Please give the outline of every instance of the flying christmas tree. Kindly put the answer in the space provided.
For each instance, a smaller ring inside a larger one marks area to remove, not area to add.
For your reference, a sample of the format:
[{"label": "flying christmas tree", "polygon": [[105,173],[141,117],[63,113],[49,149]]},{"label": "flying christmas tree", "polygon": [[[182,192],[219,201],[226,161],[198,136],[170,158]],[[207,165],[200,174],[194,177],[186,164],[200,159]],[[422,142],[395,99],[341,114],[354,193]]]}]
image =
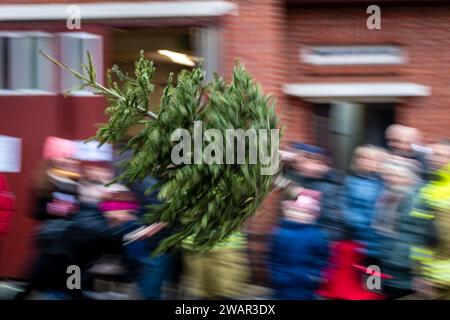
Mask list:
[{"label": "flying christmas tree", "polygon": [[[266,175],[261,173],[268,163],[254,162],[255,155],[268,155],[278,164],[278,141],[268,138],[260,139],[256,145],[249,139],[245,139],[245,155],[229,141],[220,141],[220,134],[223,138],[232,130],[277,133],[278,118],[275,112],[275,104],[253,81],[241,64],[236,62],[230,82],[216,75],[212,82],[204,84],[204,70],[200,67],[180,72],[175,85],[171,74],[163,91],[159,106],[149,106],[149,96],[153,91],[152,78],[155,72],[153,62],[145,59],[143,51],[135,64],[134,76],[123,73],[116,65],[107,71],[107,82],[105,86],[97,82],[91,55],[87,54],[88,62],[80,73],[41,52],[45,57],[83,81],[80,88],[91,87],[95,93],[105,96],[109,103],[106,112],[109,121],[102,125],[93,138],[101,143],[113,143],[123,140],[126,131],[132,126],[140,125],[142,129],[128,141],[123,151],[131,151],[132,156],[122,163],[123,173],[114,180],[127,183],[141,180],[147,176],[154,176],[159,182],[147,192],[159,190],[158,197],[162,204],[151,207],[145,217],[146,222],[167,222],[175,232],[162,241],[156,252],[163,252],[174,246],[178,246],[189,237],[195,250],[207,251],[239,229],[249,216],[254,214],[271,189],[278,170]],[[210,138],[191,142],[205,150],[209,148],[212,161],[198,161],[198,154],[194,151],[184,149],[180,155],[184,162],[174,164],[173,151],[177,143],[172,136],[178,129],[195,136],[200,129],[202,137]],[[232,163],[220,160],[231,154],[236,161]],[[207,134],[212,128],[215,134],[213,139]]]}]

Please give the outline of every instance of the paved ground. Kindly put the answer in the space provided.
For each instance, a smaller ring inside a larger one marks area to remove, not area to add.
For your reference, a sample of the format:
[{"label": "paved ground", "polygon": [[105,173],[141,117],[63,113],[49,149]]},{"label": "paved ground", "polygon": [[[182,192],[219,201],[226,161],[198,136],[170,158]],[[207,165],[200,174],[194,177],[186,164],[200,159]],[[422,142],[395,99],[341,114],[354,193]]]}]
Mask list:
[{"label": "paved ground", "polygon": [[[125,284],[115,283],[98,280],[96,282],[96,292],[86,292],[86,295],[96,300],[138,300],[140,297],[136,289],[135,284]],[[0,300],[12,300],[18,292],[19,294],[25,285],[23,282],[5,280],[0,282]],[[253,285],[249,285],[247,292],[249,293],[244,296],[240,297],[240,299],[251,300],[262,300],[269,299],[271,291],[267,288]],[[167,299],[191,299],[180,289],[177,293],[173,288],[165,287],[163,291],[163,296]],[[32,293],[29,299],[40,299],[40,296]]]},{"label": "paved ground", "polygon": [[15,296],[17,293],[21,292],[24,285],[24,283],[13,281],[0,281],[0,300],[12,300]]}]

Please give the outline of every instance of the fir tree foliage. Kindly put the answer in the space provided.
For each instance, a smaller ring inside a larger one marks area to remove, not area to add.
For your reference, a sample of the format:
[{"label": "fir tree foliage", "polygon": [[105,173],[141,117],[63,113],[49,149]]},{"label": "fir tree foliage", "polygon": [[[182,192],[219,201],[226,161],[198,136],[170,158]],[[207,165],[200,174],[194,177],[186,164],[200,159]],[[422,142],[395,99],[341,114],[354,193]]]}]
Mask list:
[{"label": "fir tree foliage", "polygon": [[[172,149],[177,142],[171,141],[172,133],[179,128],[187,129],[193,137],[194,121],[202,121],[204,130],[217,128],[225,138],[227,129],[273,129],[277,129],[278,121],[274,103],[269,96],[264,95],[240,63],[235,64],[230,82],[217,75],[211,83],[203,84],[204,74],[202,67],[180,71],[175,85],[171,74],[163,91],[159,106],[149,106],[149,96],[153,91],[152,78],[155,72],[154,63],[146,59],[142,50],[139,58],[135,63],[135,75],[131,76],[122,72],[116,65],[108,70],[106,87],[96,82],[96,73],[89,53],[83,74],[78,72],[43,53],[49,59],[83,81],[82,87],[90,87],[97,93],[105,96],[109,102],[106,112],[109,121],[102,125],[93,138],[101,143],[114,143],[122,140],[127,129],[136,124],[142,125],[142,130],[129,140],[123,151],[132,150],[132,156],[122,163],[124,173],[114,180],[127,183],[141,180],[150,174],[160,181],[146,192],[159,190],[158,197],[162,204],[149,207],[144,222],[168,222],[175,232],[162,241],[155,253],[164,252],[173,247],[180,246],[186,238],[192,239],[192,248],[201,252],[206,252],[241,228],[247,218],[253,215],[272,188],[272,183],[276,175],[262,175],[260,171],[262,164],[249,164],[249,154],[246,152],[244,164],[194,164],[193,152],[187,154],[192,164],[173,165],[171,157]],[[223,141],[223,157],[230,146]],[[270,155],[271,141],[269,137],[266,153]],[[207,143],[203,142],[204,147],[209,143],[220,143],[213,139]],[[246,139],[246,150],[250,149]]]}]

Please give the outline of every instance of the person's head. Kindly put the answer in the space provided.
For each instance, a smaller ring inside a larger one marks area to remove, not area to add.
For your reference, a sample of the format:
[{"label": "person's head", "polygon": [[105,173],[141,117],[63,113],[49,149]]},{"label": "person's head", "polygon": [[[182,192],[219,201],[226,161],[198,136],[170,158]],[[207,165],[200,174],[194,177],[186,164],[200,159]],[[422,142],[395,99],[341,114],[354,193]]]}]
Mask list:
[{"label": "person's head", "polygon": [[76,151],[76,143],[71,140],[60,138],[52,136],[48,136],[44,142],[43,149],[43,153],[42,155],[44,159],[53,159],[70,158],[74,158]]},{"label": "person's head", "polygon": [[297,222],[302,223],[310,224],[315,222],[319,216],[320,208],[320,203],[321,193],[317,191],[312,190],[302,189],[296,200],[290,200],[282,202],[283,213],[286,219]]},{"label": "person's head", "polygon": [[48,167],[45,171],[51,171],[53,175],[74,180],[77,180],[80,176],[81,167],[80,166],[80,161],[74,157],[76,148],[75,143],[71,140],[50,136],[45,140],[43,148],[43,157],[46,162]]},{"label": "person's head", "polygon": [[351,165],[351,169],[356,172],[363,173],[377,173],[379,170],[379,165],[381,160],[386,153],[380,148],[370,145],[364,145],[355,149],[353,156]]},{"label": "person's head", "polygon": [[65,157],[59,157],[59,158],[51,159],[50,171],[51,170],[53,174],[74,180],[78,180],[81,175],[81,163],[77,159]]},{"label": "person's head", "polygon": [[78,188],[77,192],[80,203],[85,204],[92,205],[96,205],[103,200],[108,193],[107,187],[105,185],[97,183],[93,183],[90,181],[82,179],[78,184]]},{"label": "person's head", "polygon": [[413,145],[418,143],[420,138],[420,133],[417,129],[397,124],[393,124],[386,129],[385,135],[388,146],[393,153],[398,155],[405,156],[409,156],[414,152]]},{"label": "person's head", "polygon": [[136,220],[139,209],[139,204],[134,201],[115,201],[111,200],[109,201],[104,201],[99,204],[99,209],[103,214],[109,221],[119,223],[134,220]]},{"label": "person's head", "polygon": [[437,170],[445,166],[450,163],[450,140],[446,139],[438,142],[431,145],[432,153],[428,156],[428,160],[432,171]]},{"label": "person's head", "polygon": [[291,148],[284,148],[286,149],[282,150],[279,151],[281,156],[281,162],[284,168],[292,168],[294,165],[295,159],[297,155],[293,149]]},{"label": "person's head", "polygon": [[83,179],[101,184],[105,184],[109,182],[113,179],[114,175],[113,168],[109,163],[105,162],[100,162],[90,161],[84,163],[82,173]]},{"label": "person's head", "polygon": [[381,167],[381,171],[383,179],[386,183],[389,188],[396,190],[407,190],[414,186],[418,183],[420,179],[418,173],[418,169],[417,165],[413,162],[408,161],[396,156],[392,156],[382,163]]},{"label": "person's head", "polygon": [[296,144],[296,155],[294,161],[294,168],[298,171],[304,176],[314,178],[319,178],[323,176],[330,170],[329,161],[328,157],[325,150],[319,147],[303,144]]}]

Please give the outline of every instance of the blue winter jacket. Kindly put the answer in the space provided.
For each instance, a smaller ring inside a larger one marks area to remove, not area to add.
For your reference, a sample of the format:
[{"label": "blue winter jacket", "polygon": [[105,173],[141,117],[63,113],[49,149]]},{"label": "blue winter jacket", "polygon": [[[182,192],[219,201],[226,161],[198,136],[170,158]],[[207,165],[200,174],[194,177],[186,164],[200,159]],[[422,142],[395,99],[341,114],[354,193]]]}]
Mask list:
[{"label": "blue winter jacket", "polygon": [[383,184],[381,179],[375,175],[365,175],[351,174],[346,177],[341,191],[339,202],[339,206],[345,222],[350,231],[350,237],[355,240],[367,245],[374,241],[374,231],[371,226],[376,210],[376,205],[381,193],[383,189]]},{"label": "blue winter jacket", "polygon": [[319,285],[321,280],[321,273],[327,263],[328,255],[328,244],[325,233],[316,225],[298,223],[283,218],[272,240],[269,264],[270,277],[276,299],[295,300],[310,300],[315,299],[315,292]]}]

